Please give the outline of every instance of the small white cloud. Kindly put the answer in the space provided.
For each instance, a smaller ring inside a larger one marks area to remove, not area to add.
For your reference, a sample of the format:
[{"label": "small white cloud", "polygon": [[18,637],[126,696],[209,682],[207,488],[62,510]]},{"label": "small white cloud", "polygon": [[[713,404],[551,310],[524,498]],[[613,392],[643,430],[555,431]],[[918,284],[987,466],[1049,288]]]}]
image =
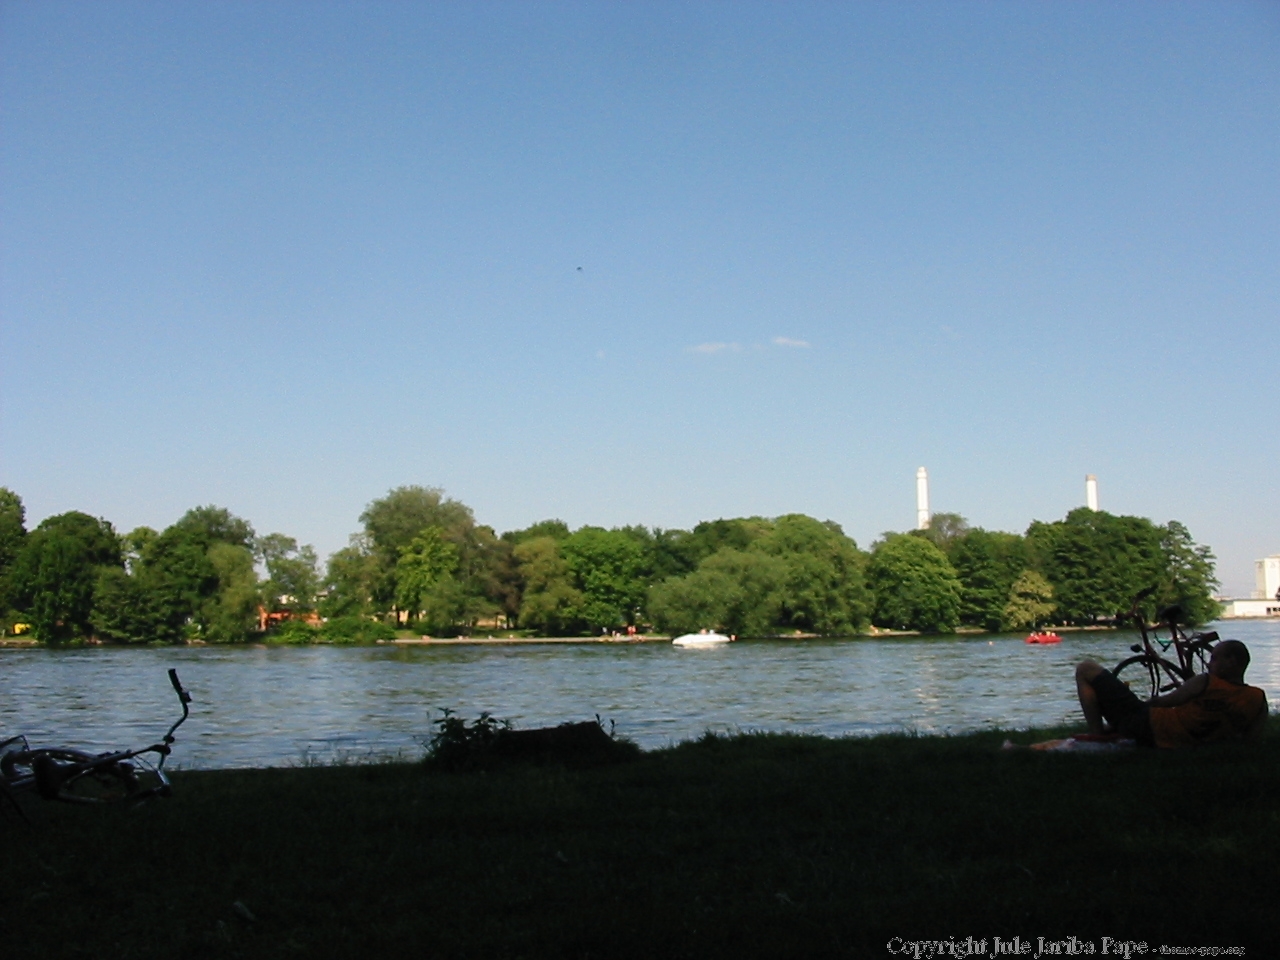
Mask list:
[{"label": "small white cloud", "polygon": [[741,345],[737,343],[713,342],[708,342],[687,348],[687,352],[692,352],[706,354],[713,354],[725,351],[736,352],[741,350]]},{"label": "small white cloud", "polygon": [[784,347],[801,348],[808,348],[812,345],[808,341],[779,336],[774,338],[772,342],[776,345]]},{"label": "small white cloud", "polygon": [[597,359],[601,360],[605,359],[605,351],[601,349],[602,350],[597,350],[595,355]]}]

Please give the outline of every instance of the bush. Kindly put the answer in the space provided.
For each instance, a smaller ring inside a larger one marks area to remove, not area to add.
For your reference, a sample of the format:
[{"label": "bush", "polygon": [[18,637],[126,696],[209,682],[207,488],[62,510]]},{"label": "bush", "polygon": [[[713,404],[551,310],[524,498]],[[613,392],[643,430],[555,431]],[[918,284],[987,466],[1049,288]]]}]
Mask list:
[{"label": "bush", "polygon": [[292,644],[308,644],[317,642],[320,638],[320,631],[301,620],[290,619],[282,621],[273,627],[266,635],[264,639],[269,643]]},{"label": "bush", "polygon": [[576,768],[596,766],[637,759],[642,753],[631,741],[604,730],[599,716],[594,720],[526,730],[513,729],[510,721],[495,718],[486,711],[470,724],[445,707],[441,717],[433,722],[436,729],[429,742],[426,763],[430,767],[446,771],[468,770],[515,762],[559,765]]},{"label": "bush", "polygon": [[470,768],[488,759],[492,754],[499,735],[512,727],[509,720],[494,718],[489,712],[482,712],[479,718],[470,723],[447,708],[443,708],[441,717],[431,722],[436,728],[428,744],[426,761],[428,765],[450,771]]},{"label": "bush", "polygon": [[319,630],[320,638],[325,641],[335,643],[370,643],[380,640],[393,640],[396,636],[395,630],[383,622],[359,616],[335,617],[325,623]]}]

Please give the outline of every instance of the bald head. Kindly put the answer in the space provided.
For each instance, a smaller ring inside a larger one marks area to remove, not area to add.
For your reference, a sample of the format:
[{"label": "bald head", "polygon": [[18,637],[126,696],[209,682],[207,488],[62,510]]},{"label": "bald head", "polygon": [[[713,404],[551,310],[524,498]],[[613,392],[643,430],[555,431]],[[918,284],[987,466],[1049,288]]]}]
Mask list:
[{"label": "bald head", "polygon": [[1250,654],[1245,644],[1237,640],[1224,640],[1215,645],[1212,650],[1209,666],[1209,673],[1231,682],[1242,683],[1245,672],[1250,662]]}]

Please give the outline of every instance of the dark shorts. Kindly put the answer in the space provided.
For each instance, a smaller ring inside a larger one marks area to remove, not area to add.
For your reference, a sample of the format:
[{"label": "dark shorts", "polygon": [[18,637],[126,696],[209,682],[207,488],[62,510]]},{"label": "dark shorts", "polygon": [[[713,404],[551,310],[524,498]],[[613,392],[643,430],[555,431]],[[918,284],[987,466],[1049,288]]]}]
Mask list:
[{"label": "dark shorts", "polygon": [[1108,671],[1104,670],[1090,682],[1097,696],[1100,710],[1103,716],[1119,734],[1136,740],[1141,746],[1155,746],[1149,718],[1148,705],[1142,700],[1125,684]]}]

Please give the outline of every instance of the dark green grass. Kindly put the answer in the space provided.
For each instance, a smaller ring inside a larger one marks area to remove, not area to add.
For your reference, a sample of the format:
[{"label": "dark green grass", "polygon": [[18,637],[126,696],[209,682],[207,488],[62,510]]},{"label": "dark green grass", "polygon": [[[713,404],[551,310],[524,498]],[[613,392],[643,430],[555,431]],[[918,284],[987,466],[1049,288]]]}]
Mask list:
[{"label": "dark green grass", "polygon": [[[885,956],[888,938],[1041,937],[1113,938],[1182,945],[1248,946],[1255,957],[1272,950],[1280,838],[1280,738],[1272,733],[1262,744],[1188,752],[1090,756],[999,751],[1000,733],[950,738],[826,739],[765,735],[706,740],[647,755],[634,762],[582,771],[536,765],[451,775],[408,764],[181,774],[172,799],[131,810],[27,803],[32,828],[10,815],[0,822],[5,840],[0,899],[0,942],[7,957],[755,957]],[[232,906],[239,900],[257,918],[247,921]]]}]

